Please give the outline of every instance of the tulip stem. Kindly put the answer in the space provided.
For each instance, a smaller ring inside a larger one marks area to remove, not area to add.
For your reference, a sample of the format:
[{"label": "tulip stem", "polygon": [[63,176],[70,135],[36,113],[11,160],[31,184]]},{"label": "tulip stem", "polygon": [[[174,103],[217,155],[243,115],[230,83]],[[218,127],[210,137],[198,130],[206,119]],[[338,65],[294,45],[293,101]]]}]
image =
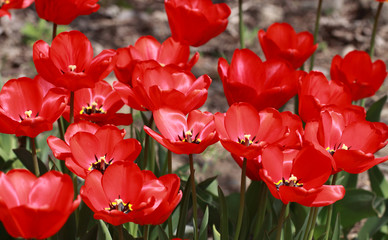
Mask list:
[{"label": "tulip stem", "polygon": [[318,211],[318,207],[311,207],[310,210],[309,217],[307,225],[303,239],[304,240],[312,239],[315,227],[315,223]]},{"label": "tulip stem", "polygon": [[193,212],[194,228],[194,240],[197,240],[198,238],[198,227],[197,220],[197,199],[196,192],[195,179],[194,175],[195,171],[193,161],[193,155],[189,153],[190,171],[191,182],[192,192]]},{"label": "tulip stem", "polygon": [[70,124],[74,123],[74,91],[71,91],[70,94],[70,121],[69,119],[70,123]]},{"label": "tulip stem", "polygon": [[[130,127],[130,138],[136,138],[136,137],[134,133],[134,127],[133,122]],[[133,108],[130,108],[130,113],[133,118]]]},{"label": "tulip stem", "polygon": [[261,181],[261,185],[259,198],[258,207],[259,205],[258,212],[258,216],[254,233],[254,239],[259,239],[259,235],[261,228],[262,230],[262,225],[263,223],[266,210],[267,197],[268,193],[266,185],[263,181]]},{"label": "tulip stem", "polygon": [[[169,149],[167,153],[168,155],[167,154],[168,167],[168,174],[172,174],[172,153]],[[169,239],[172,239],[173,237],[173,231],[172,220],[172,216],[170,215],[168,219],[168,233]]]},{"label": "tulip stem", "polygon": [[286,211],[288,204],[283,204],[282,207],[278,220],[277,231],[276,236],[276,240],[280,240],[281,239],[283,224],[285,218],[286,212]]},{"label": "tulip stem", "polygon": [[35,138],[30,138],[31,144],[32,156],[33,160],[33,164],[35,172],[35,174],[38,178],[40,174],[39,166],[38,161],[38,160],[36,152],[36,147]]},{"label": "tulip stem", "polygon": [[[147,168],[148,160],[148,159],[151,143],[150,137],[147,133],[145,137],[144,150],[144,157],[142,165],[142,168],[143,170]],[[147,126],[152,129],[153,121],[153,115],[152,113],[150,120],[148,122]],[[153,151],[153,149],[150,150]]]},{"label": "tulip stem", "polygon": [[[320,20],[322,5],[322,0],[319,0],[318,5],[317,11],[316,14],[316,18],[314,34],[314,45],[317,41],[317,39],[319,30]],[[311,57],[310,60],[310,71],[312,70],[314,66],[315,52],[314,52]]]},{"label": "tulip stem", "polygon": [[375,39],[377,32],[377,27],[379,18],[384,2],[379,2],[378,8],[375,16],[373,28],[372,33],[370,44],[370,49],[369,54],[371,58],[374,54]]},{"label": "tulip stem", "polygon": [[149,226],[150,225],[144,225],[143,234],[143,240],[148,240]]},{"label": "tulip stem", "polygon": [[57,24],[55,23],[53,23],[52,39],[53,41],[56,36],[57,34]]},{"label": "tulip stem", "polygon": [[[326,222],[326,231],[324,240],[328,240],[330,235],[331,224],[333,209],[333,204],[332,204],[328,206],[328,212]],[[335,185],[336,184],[337,174],[334,174],[331,183],[331,185]]]},{"label": "tulip stem", "polygon": [[244,37],[244,30],[243,15],[243,11],[242,6],[243,0],[239,0],[238,2],[239,18],[239,29],[240,45],[241,49],[245,48]]},{"label": "tulip stem", "polygon": [[240,234],[243,216],[244,212],[245,200],[246,180],[246,171],[247,159],[245,158],[244,157],[243,161],[241,177],[240,192],[240,200],[238,217],[237,221],[236,230],[234,238],[234,240],[238,240]]},{"label": "tulip stem", "polygon": [[122,223],[121,225],[118,225],[117,228],[119,235],[119,240],[124,240],[123,227]]}]

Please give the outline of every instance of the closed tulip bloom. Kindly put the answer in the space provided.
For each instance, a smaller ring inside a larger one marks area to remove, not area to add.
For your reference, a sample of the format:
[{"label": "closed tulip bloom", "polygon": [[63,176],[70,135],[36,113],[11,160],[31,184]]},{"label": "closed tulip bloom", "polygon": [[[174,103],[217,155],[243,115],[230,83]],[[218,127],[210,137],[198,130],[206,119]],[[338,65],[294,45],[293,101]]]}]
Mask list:
[{"label": "closed tulip bloom", "polygon": [[207,42],[221,33],[226,29],[228,22],[228,17],[231,13],[231,10],[226,3],[213,4],[211,0],[165,0],[165,7],[173,39],[184,44],[196,47],[203,45]]},{"label": "closed tulip bloom", "polygon": [[274,197],[281,200],[285,205],[292,201],[308,207],[319,207],[329,205],[343,198],[345,193],[344,187],[340,185],[324,185],[332,173],[332,163],[330,158],[323,152],[311,146],[306,146],[300,150],[291,149],[283,151],[274,145],[265,149],[262,156],[262,163],[263,167],[260,171],[260,176],[266,184]]},{"label": "closed tulip bloom", "polygon": [[14,237],[21,237],[27,239],[44,239],[50,237],[60,230],[67,220],[70,215],[79,205],[81,200],[79,195],[74,201],[74,193],[72,180],[69,176],[56,171],[51,171],[43,175],[38,178],[26,169],[14,169],[5,174],[0,171],[0,219],[8,233]]},{"label": "closed tulip bloom", "polygon": [[93,58],[93,51],[91,43],[84,34],[78,31],[71,31],[58,34],[52,42],[51,47],[45,42],[42,40],[37,41],[33,47],[33,59],[37,72],[47,81],[58,87],[62,87],[70,91],[74,91],[83,88],[90,88],[94,87],[95,83],[105,78],[113,69],[116,58],[116,52],[113,50],[103,50],[100,54]]},{"label": "closed tulip bloom", "polygon": [[220,58],[218,64],[218,72],[223,84],[224,89],[224,93],[228,102],[229,106],[237,102],[245,102],[249,103],[259,111],[268,107],[272,107],[277,109],[284,105],[290,98],[297,94],[298,79],[303,72],[294,70],[285,60],[271,60],[264,62],[254,53],[248,49],[235,49],[230,66],[224,58]]},{"label": "closed tulip bloom", "polygon": [[184,70],[191,71],[192,66],[199,60],[199,54],[197,51],[191,59],[189,59],[190,53],[190,47],[173,40],[171,37],[166,40],[162,43],[159,43],[153,36],[144,36],[139,38],[133,46],[117,49],[117,61],[114,70],[115,75],[119,81],[128,84],[132,83],[132,74],[135,64],[142,61],[153,60],[157,61],[162,66],[172,65]]},{"label": "closed tulip bloom", "polygon": [[43,90],[40,86],[37,78],[33,79],[24,77],[16,79],[12,79],[6,82],[0,92],[0,133],[14,134],[17,136],[26,136],[34,138],[40,133],[42,132],[51,130],[55,121],[62,115],[67,103],[67,94],[60,89],[52,89],[45,94]]},{"label": "closed tulip bloom", "polygon": [[81,15],[88,15],[98,10],[100,6],[97,4],[98,0],[81,0],[83,1],[75,0],[62,0],[58,1],[46,0],[35,0],[35,6],[38,16],[41,18],[59,25],[67,25],[71,23],[74,19]]},{"label": "closed tulip bloom", "polygon": [[128,222],[132,222],[142,225],[156,225],[161,224],[166,221],[180,201],[183,193],[179,190],[180,180],[178,176],[174,174],[169,174],[156,178],[154,174],[147,170],[141,171],[137,165],[133,163],[128,162],[126,163],[116,163],[111,165],[104,174],[98,171],[92,171],[87,177],[85,181],[85,185],[81,187],[80,193],[83,200],[94,213],[94,218],[103,220],[115,226]]},{"label": "closed tulip bloom", "polygon": [[350,90],[352,97],[353,101],[372,96],[376,93],[383,83],[387,75],[386,67],[385,63],[381,60],[377,60],[372,63],[370,56],[365,51],[358,51],[356,50],[349,53],[343,58],[337,54],[333,59],[331,65],[330,74],[332,79],[344,83]]},{"label": "closed tulip bloom", "polygon": [[317,48],[319,44],[314,44],[314,38],[312,34],[306,31],[304,32],[296,33],[292,26],[287,23],[275,23],[268,27],[267,31],[259,30],[258,35],[259,41],[267,60],[277,58],[281,58],[286,60],[291,63],[294,68],[296,69],[302,66],[305,61],[312,55]]},{"label": "closed tulip bloom", "polygon": [[196,110],[191,111],[187,116],[181,112],[176,111],[172,109],[167,109],[163,108],[153,112],[154,120],[157,127],[161,134],[157,133],[145,125],[144,130],[157,141],[172,152],[179,154],[200,154],[210,145],[218,141],[218,137],[216,131],[212,114],[208,112],[203,112]]}]

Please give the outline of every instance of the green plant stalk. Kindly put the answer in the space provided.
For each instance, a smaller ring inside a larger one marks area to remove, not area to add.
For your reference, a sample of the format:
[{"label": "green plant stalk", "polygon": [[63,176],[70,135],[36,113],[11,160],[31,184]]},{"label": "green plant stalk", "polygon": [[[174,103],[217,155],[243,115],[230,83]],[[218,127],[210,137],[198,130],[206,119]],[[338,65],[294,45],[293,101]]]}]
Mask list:
[{"label": "green plant stalk", "polygon": [[234,235],[234,240],[238,240],[240,234],[243,217],[244,212],[245,200],[246,181],[246,170],[247,160],[248,159],[244,158],[242,168],[241,178],[240,191],[240,201],[239,210],[236,228],[235,237]]},{"label": "green plant stalk", "polygon": [[57,33],[57,24],[55,23],[53,23],[52,39],[52,40],[56,37]]},{"label": "green plant stalk", "polygon": [[306,240],[309,234],[309,230],[310,230],[312,224],[313,212],[313,208],[311,207],[310,209],[309,216],[306,228],[304,234],[303,240]]},{"label": "green plant stalk", "polygon": [[369,54],[371,58],[374,54],[375,39],[377,32],[377,27],[379,18],[384,2],[379,2],[378,8],[375,16],[373,28],[372,33],[370,44],[370,49]]},{"label": "green plant stalk", "polygon": [[[130,138],[135,138],[136,137],[134,133],[134,125],[133,122],[130,126]],[[133,119],[134,114],[133,116],[133,108],[130,108],[130,113]]]},{"label": "green plant stalk", "polygon": [[[173,237],[173,231],[172,220],[172,216],[170,215],[168,219],[168,233],[169,239],[172,239]],[[168,160],[167,158],[168,164],[168,174],[172,174],[172,153],[169,149],[167,153],[168,154],[167,156]]]},{"label": "green plant stalk", "polygon": [[74,123],[74,91],[71,91],[70,94],[70,122],[69,122],[70,124]]},{"label": "green plant stalk", "polygon": [[243,0],[239,0],[238,2],[239,18],[239,29],[240,45],[241,49],[245,48],[244,35],[244,30],[243,15],[243,11],[242,6]]},{"label": "green plant stalk", "polygon": [[149,229],[149,225],[144,225],[143,234],[143,240],[148,240]]},{"label": "green plant stalk", "polygon": [[122,223],[121,225],[118,225],[117,228],[119,235],[119,240],[124,240],[123,227]]},{"label": "green plant stalk", "polygon": [[193,210],[194,229],[194,240],[198,240],[198,228],[197,211],[197,198],[196,194],[195,177],[194,178],[195,171],[193,161],[193,155],[191,154],[189,154],[189,158],[190,170],[192,194]]},{"label": "green plant stalk", "polygon": [[[148,162],[148,158],[150,146],[150,137],[147,133],[145,136],[144,151],[144,158],[141,166],[142,170],[146,169],[147,167]],[[153,115],[151,115],[151,117],[149,121],[148,122],[148,127],[152,129],[153,121]]]},{"label": "green plant stalk", "polygon": [[[317,41],[317,38],[319,30],[320,21],[322,5],[323,0],[319,0],[316,15],[315,27],[314,34],[314,45]],[[310,66],[309,70],[311,71],[312,70],[314,66],[315,52],[314,52],[311,57],[310,60]]]},{"label": "green plant stalk", "polygon": [[[333,211],[333,204],[332,204],[328,206],[328,212],[326,222],[326,228],[324,240],[328,240],[330,235],[331,223]],[[335,185],[336,184],[337,174],[338,173],[334,174],[331,183],[331,185]]]},{"label": "green plant stalk", "polygon": [[286,212],[286,211],[288,204],[283,204],[282,207],[279,217],[278,221],[276,237],[276,240],[280,240],[281,239],[283,224],[285,218]]},{"label": "green plant stalk", "polygon": [[318,209],[318,207],[313,207],[313,214],[312,223],[308,239],[309,240],[313,239],[313,236],[316,224],[315,224],[318,212],[319,207]]},{"label": "green plant stalk", "polygon": [[35,138],[30,138],[31,144],[32,155],[34,168],[35,172],[35,174],[38,178],[40,176],[40,172],[39,167],[38,160],[36,152],[36,147]]},{"label": "green plant stalk", "polygon": [[261,187],[260,192],[258,206],[259,204],[258,215],[258,216],[254,233],[254,239],[258,239],[260,231],[261,228],[264,220],[266,209],[267,197],[268,193],[266,185],[262,180],[261,182]]},{"label": "green plant stalk", "polygon": [[314,231],[315,227],[315,223],[318,211],[318,207],[311,207],[310,210],[308,222],[308,224],[306,228],[303,240],[305,240],[312,239],[312,238]]}]

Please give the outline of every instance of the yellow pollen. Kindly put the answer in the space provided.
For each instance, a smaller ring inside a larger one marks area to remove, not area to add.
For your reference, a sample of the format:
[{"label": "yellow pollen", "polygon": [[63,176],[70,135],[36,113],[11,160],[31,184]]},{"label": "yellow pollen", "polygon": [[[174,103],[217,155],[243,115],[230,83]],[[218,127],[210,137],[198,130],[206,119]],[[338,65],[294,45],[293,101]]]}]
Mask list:
[{"label": "yellow pollen", "polygon": [[27,110],[29,111],[25,111],[25,116],[26,114],[27,118],[30,118],[32,114],[32,110]]},{"label": "yellow pollen", "polygon": [[93,163],[91,163],[90,167],[88,169],[89,171],[93,170],[94,166],[92,166],[98,163],[101,163],[103,160],[107,165],[108,163],[107,164],[106,160],[105,156],[103,156],[99,158],[98,161],[97,161]]},{"label": "yellow pollen", "polygon": [[74,72],[76,68],[76,65],[69,65],[68,67],[70,71]]}]

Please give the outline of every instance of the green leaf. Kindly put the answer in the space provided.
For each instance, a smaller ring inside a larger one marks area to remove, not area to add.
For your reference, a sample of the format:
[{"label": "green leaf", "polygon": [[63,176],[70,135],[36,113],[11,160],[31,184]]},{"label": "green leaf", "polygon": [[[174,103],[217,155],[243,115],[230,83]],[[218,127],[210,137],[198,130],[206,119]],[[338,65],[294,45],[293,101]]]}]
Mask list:
[{"label": "green leaf", "polygon": [[378,166],[375,166],[368,170],[368,174],[373,192],[377,194],[376,195],[381,197],[388,198],[388,183],[383,174],[380,170]]},{"label": "green leaf", "polygon": [[387,94],[380,99],[371,105],[366,114],[366,120],[370,121],[371,122],[379,122],[380,120],[380,118],[381,112],[387,99]]},{"label": "green leaf", "polygon": [[191,182],[190,184],[191,177],[189,177],[187,183],[186,181],[186,186],[184,190],[183,189],[183,194],[182,199],[180,205],[180,212],[177,230],[177,236],[178,238],[182,238],[184,237],[186,222],[188,209],[189,205],[190,195],[191,191],[189,186],[190,186]]},{"label": "green leaf", "polygon": [[340,240],[341,231],[340,230],[341,225],[340,218],[340,213],[338,213],[336,217],[333,233],[332,238],[332,240]]},{"label": "green leaf", "polygon": [[335,206],[337,211],[341,213],[341,220],[342,226],[346,229],[350,228],[357,222],[364,218],[376,216],[381,216],[385,210],[385,206],[382,198],[376,197],[375,193],[366,190],[360,189],[348,189],[343,199],[337,202]]},{"label": "green leaf", "polygon": [[215,225],[213,225],[213,240],[221,240],[221,236],[219,232],[217,230]]},{"label": "green leaf", "polygon": [[202,221],[199,233],[199,240],[207,240],[208,238],[207,229],[208,231],[208,224],[209,214],[209,210],[207,206],[206,208],[203,217],[202,216]]},{"label": "green leaf", "polygon": [[222,240],[226,240],[229,239],[229,235],[228,228],[229,230],[228,221],[228,210],[225,197],[220,187],[218,187],[219,202],[220,208],[220,222],[221,238]]},{"label": "green leaf", "polygon": [[95,224],[86,234],[85,233],[81,239],[82,240],[95,240],[97,239],[98,229],[98,224]]},{"label": "green leaf", "polygon": [[[28,149],[22,148],[16,148],[18,149],[13,149],[13,151],[18,158],[29,171],[34,172],[35,172],[33,164],[33,160],[32,153],[27,150]],[[38,157],[38,161],[39,169],[41,175],[47,172],[47,168]]]},{"label": "green leaf", "polygon": [[93,211],[91,211],[87,205],[82,201],[79,207],[80,209],[79,214],[79,218],[78,231],[77,236],[80,237],[84,235],[88,230],[90,221],[91,220],[93,219]]},{"label": "green leaf", "polygon": [[160,226],[162,225],[158,225],[157,227],[158,233],[158,240],[169,240],[169,239],[166,233],[162,227]]},{"label": "green leaf", "polygon": [[98,233],[97,240],[112,240],[111,234],[110,233],[108,227],[107,227],[105,222],[101,220],[98,220],[99,224],[98,225]]}]

